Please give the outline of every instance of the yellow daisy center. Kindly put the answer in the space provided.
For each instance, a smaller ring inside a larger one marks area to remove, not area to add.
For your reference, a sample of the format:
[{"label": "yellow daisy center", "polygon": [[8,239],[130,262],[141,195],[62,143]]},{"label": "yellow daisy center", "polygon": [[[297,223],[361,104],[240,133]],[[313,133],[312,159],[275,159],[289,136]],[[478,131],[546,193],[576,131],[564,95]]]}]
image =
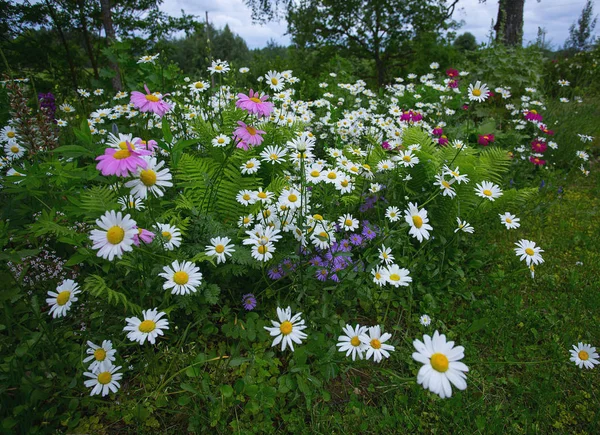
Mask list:
[{"label": "yellow daisy center", "polygon": [[103,348],[100,348],[94,351],[94,356],[95,360],[100,361],[104,361],[106,357],[107,353],[106,352]]},{"label": "yellow daisy center", "polygon": [[492,194],[491,190],[487,189],[484,189],[482,193],[487,196],[492,196]]},{"label": "yellow daisy center", "polygon": [[416,215],[415,214],[412,218],[414,226],[419,229],[421,228],[423,224],[423,220],[420,216]]},{"label": "yellow daisy center", "polygon": [[271,83],[274,85],[278,85],[278,81],[279,82],[277,78],[273,77],[272,79],[271,77]]},{"label": "yellow daisy center", "polygon": [[324,220],[323,219],[322,215],[318,214],[314,214],[316,215],[313,215],[313,219],[320,221]]},{"label": "yellow daisy center", "polygon": [[150,169],[146,169],[141,171],[140,175],[140,179],[144,185],[148,187],[152,186],[156,183],[157,179],[157,175],[156,172]]},{"label": "yellow daisy center", "polygon": [[116,245],[122,242],[124,238],[125,232],[121,227],[117,226],[113,226],[107,231],[107,235],[106,237],[108,242],[114,245]]},{"label": "yellow daisy center", "polygon": [[123,150],[126,150],[127,148],[127,142],[125,141],[121,141],[120,143],[119,141],[118,147]]},{"label": "yellow daisy center", "polygon": [[336,179],[337,177],[336,173],[334,172],[330,172],[327,176],[328,179]]},{"label": "yellow daisy center", "polygon": [[481,96],[481,90],[479,89],[473,89],[472,94],[475,96]]},{"label": "yellow daisy center", "polygon": [[342,187],[348,187],[349,183],[347,180],[345,180],[340,183]]},{"label": "yellow daisy center", "polygon": [[356,347],[360,345],[361,344],[360,340],[358,336],[355,336],[351,338],[350,342],[352,346]]},{"label": "yellow daisy center", "polygon": [[111,382],[112,378],[112,374],[109,372],[103,372],[99,374],[97,379],[99,384],[105,385]]},{"label": "yellow daisy center", "polygon": [[534,254],[534,250],[531,248],[526,248],[525,251],[526,254],[530,256],[533,256]]},{"label": "yellow daisy center", "polygon": [[250,169],[254,167],[256,165],[252,162],[248,162],[245,167],[248,169]]},{"label": "yellow daisy center", "polygon": [[295,194],[291,194],[288,196],[288,200],[291,202],[296,202],[298,198]]},{"label": "yellow daisy center", "polygon": [[57,303],[59,306],[63,306],[68,302],[70,298],[71,292],[67,290],[66,290],[59,293],[56,299]]},{"label": "yellow daisy center", "polygon": [[249,217],[244,217],[243,219],[243,223],[245,224],[249,224],[251,220],[250,219]]},{"label": "yellow daisy center", "polygon": [[163,237],[167,239],[167,241],[170,241],[172,237],[171,233],[167,231],[164,231],[161,233]]},{"label": "yellow daisy center", "polygon": [[578,354],[579,359],[583,361],[585,361],[589,359],[589,354],[585,350],[581,350]]},{"label": "yellow daisy center", "polygon": [[259,254],[264,255],[268,252],[268,247],[265,245],[261,245],[257,247],[259,248],[257,249]]},{"label": "yellow daisy center", "polygon": [[113,154],[113,158],[119,160],[127,158],[131,155],[129,150],[127,149],[120,149]]},{"label": "yellow daisy center", "polygon": [[143,320],[145,321],[141,322],[138,328],[140,332],[145,333],[149,333],[156,329],[156,324],[154,321],[150,320]]},{"label": "yellow daisy center", "polygon": [[226,141],[225,140],[224,138],[220,138],[216,141],[220,144],[222,144]]},{"label": "yellow daisy center", "polygon": [[411,161],[411,157],[408,155],[404,155],[406,156],[403,156],[402,160],[406,162],[410,162]]},{"label": "yellow daisy center", "polygon": [[271,160],[277,160],[279,156],[277,154],[273,153],[271,154],[269,155],[271,156],[269,156]]},{"label": "yellow daisy center", "polygon": [[15,137],[15,133],[11,131],[10,130],[7,134],[7,135],[9,138],[13,138]]},{"label": "yellow daisy center", "polygon": [[283,321],[280,326],[280,330],[283,335],[288,335],[292,332],[293,326],[291,322],[289,321]]},{"label": "yellow daisy center", "polygon": [[155,102],[159,101],[159,98],[157,96],[153,95],[149,94],[151,95],[146,95],[145,97],[148,101]]},{"label": "yellow daisy center", "polygon": [[351,226],[353,225],[353,221],[350,219],[346,219],[344,222],[346,226]]},{"label": "yellow daisy center", "polygon": [[505,218],[506,223],[512,223],[512,219],[508,218]]},{"label": "yellow daisy center", "polygon": [[202,89],[204,88],[204,84],[200,82],[196,83],[194,84],[196,85],[194,85],[196,89]]},{"label": "yellow daisy center", "polygon": [[382,278],[382,275],[378,272],[375,273],[375,277],[378,281],[379,280]]},{"label": "yellow daisy center", "polygon": [[537,111],[534,109],[533,109],[529,111],[531,112],[529,113],[536,114],[537,114]]},{"label": "yellow daisy center", "polygon": [[189,274],[184,271],[179,271],[175,273],[173,277],[173,281],[178,285],[184,285],[188,283],[189,279]]},{"label": "yellow daisy center", "polygon": [[248,194],[244,194],[243,197],[243,199],[247,201],[251,199],[251,196]]},{"label": "yellow daisy center", "polygon": [[246,128],[247,132],[251,135],[256,135],[256,129],[254,127],[248,126]]},{"label": "yellow daisy center", "polygon": [[400,280],[400,276],[397,274],[391,274],[389,277],[390,280],[393,281],[398,281]]},{"label": "yellow daisy center", "polygon": [[10,148],[13,153],[18,153],[20,151],[19,147],[15,145],[16,146],[13,146]]},{"label": "yellow daisy center", "polygon": [[262,199],[266,199],[267,198],[267,194],[264,192],[259,192],[257,195],[258,197]]},{"label": "yellow daisy center", "polygon": [[381,343],[379,339],[375,338],[373,338],[370,342],[372,348],[376,349],[380,349],[381,347]]},{"label": "yellow daisy center", "polygon": [[262,102],[259,98],[253,97],[254,98],[250,98],[250,100],[256,103],[262,103]]},{"label": "yellow daisy center", "polygon": [[442,179],[441,185],[442,183],[442,186],[448,189],[452,188],[451,187],[449,183],[447,181],[443,180]]},{"label": "yellow daisy center", "polygon": [[311,171],[310,175],[313,177],[318,177],[320,174],[320,172],[316,170],[312,170],[314,171]]},{"label": "yellow daisy center", "polygon": [[436,353],[431,356],[431,366],[437,371],[443,373],[447,371],[449,367],[449,362],[447,357],[443,354],[439,353]]},{"label": "yellow daisy center", "polygon": [[224,245],[220,244],[215,247],[215,251],[219,254],[223,253],[225,250],[225,249]]}]

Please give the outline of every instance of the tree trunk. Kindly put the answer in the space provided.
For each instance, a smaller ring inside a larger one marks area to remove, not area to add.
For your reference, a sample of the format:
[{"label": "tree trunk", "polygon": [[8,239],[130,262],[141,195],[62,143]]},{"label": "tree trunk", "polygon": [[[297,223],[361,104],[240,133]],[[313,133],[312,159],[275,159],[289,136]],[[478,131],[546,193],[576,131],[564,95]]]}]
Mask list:
[{"label": "tree trunk", "polygon": [[78,3],[80,15],[80,20],[86,48],[94,73],[95,79],[99,80],[99,75],[97,62],[93,51],[87,26],[87,21],[84,6],[86,0],[78,0]]},{"label": "tree trunk", "polygon": [[69,46],[57,16],[51,4],[48,0],[44,0],[47,7],[62,44],[65,50],[66,54],[67,61],[70,69],[71,77],[75,91],[78,87],[77,78],[75,67]]},{"label": "tree trunk", "polygon": [[497,20],[494,28],[496,32],[496,40],[501,42],[508,46],[513,46],[522,45],[523,39],[523,24],[524,6],[525,0],[499,0],[498,13]]},{"label": "tree trunk", "polygon": [[[114,29],[112,17],[110,7],[110,0],[100,0],[102,20],[106,35],[107,43],[110,47],[116,38],[116,34]],[[120,76],[120,72],[118,64],[109,59],[109,66],[114,70],[115,74],[112,80],[114,90],[118,91],[122,91],[122,84]]]}]

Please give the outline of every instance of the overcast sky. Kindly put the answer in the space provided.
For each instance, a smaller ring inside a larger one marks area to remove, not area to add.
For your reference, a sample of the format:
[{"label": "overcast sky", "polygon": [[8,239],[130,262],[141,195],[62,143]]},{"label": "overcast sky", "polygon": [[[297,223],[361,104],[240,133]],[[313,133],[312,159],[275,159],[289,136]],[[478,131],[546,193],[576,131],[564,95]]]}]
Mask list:
[{"label": "overcast sky", "polygon": [[[287,45],[290,41],[289,36],[285,35],[287,28],[286,22],[274,22],[263,26],[252,24],[251,13],[242,0],[165,0],[160,9],[174,16],[179,16],[182,9],[188,14],[192,14],[204,19],[205,11],[209,11],[209,20],[217,27],[223,27],[228,24],[233,32],[238,34],[244,38],[250,48],[261,48],[271,39],[282,45]],[[535,40],[538,27],[544,27],[547,31],[546,39],[553,43],[555,48],[562,46],[568,35],[568,30],[572,23],[578,19],[586,0],[526,0],[525,5],[524,28],[524,42]],[[492,19],[496,19],[497,11],[497,0],[489,0],[481,5],[478,0],[459,0],[458,6],[453,18],[458,21],[464,21],[464,25],[458,32],[471,32],[476,36],[479,42],[487,41]],[[600,0],[595,0],[595,13],[600,13],[599,7]]]}]

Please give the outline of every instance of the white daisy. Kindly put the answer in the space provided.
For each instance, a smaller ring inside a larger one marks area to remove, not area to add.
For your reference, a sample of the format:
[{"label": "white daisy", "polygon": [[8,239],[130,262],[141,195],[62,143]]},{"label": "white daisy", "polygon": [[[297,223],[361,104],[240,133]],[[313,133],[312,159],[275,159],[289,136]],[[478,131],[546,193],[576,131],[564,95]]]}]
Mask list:
[{"label": "white daisy", "polygon": [[596,349],[589,344],[585,344],[580,341],[577,346],[573,345],[573,350],[570,350],[571,355],[570,361],[572,361],[580,368],[584,367],[588,369],[593,369],[595,365],[600,364],[598,352],[597,354]]},{"label": "white daisy", "polygon": [[17,159],[23,156],[26,150],[26,149],[18,144],[13,142],[14,143],[7,143],[4,147],[4,151],[6,155],[6,157],[12,160]]},{"label": "white daisy", "polygon": [[96,368],[90,372],[84,372],[84,376],[92,378],[84,381],[84,385],[89,388],[93,386],[90,396],[101,394],[103,397],[107,395],[111,392],[116,393],[120,387],[120,385],[118,381],[122,379],[122,373],[115,373],[122,368],[119,366],[114,366],[110,361],[102,361]]},{"label": "white daisy", "polygon": [[254,216],[250,214],[250,215],[241,216],[238,221],[238,226],[241,227],[247,228],[251,226],[254,221]]},{"label": "white daisy", "polygon": [[131,251],[135,235],[138,234],[137,225],[135,221],[128,214],[123,217],[121,212],[116,212],[112,210],[106,212],[101,218],[96,220],[96,224],[102,229],[100,230],[96,229],[92,230],[90,237],[93,243],[93,249],[98,249],[97,256],[112,261],[115,256],[121,258],[124,252]]},{"label": "white daisy", "polygon": [[340,216],[338,220],[339,224],[344,230],[349,231],[353,231],[359,227],[359,220],[354,218],[351,214],[347,213],[346,215]]},{"label": "white daisy", "polygon": [[16,143],[18,136],[16,130],[11,126],[4,126],[0,132],[0,142],[5,143]]},{"label": "white daisy", "polygon": [[270,241],[265,243],[258,243],[253,245],[251,249],[251,256],[258,261],[262,261],[265,262],[269,260],[273,257],[273,253],[275,250],[275,246]]},{"label": "white daisy", "polygon": [[231,141],[231,138],[222,134],[220,135],[219,135],[213,139],[212,140],[212,145],[216,147],[224,147],[228,145]]},{"label": "white daisy", "polygon": [[488,181],[484,181],[480,184],[476,184],[475,193],[476,191],[477,196],[488,199],[491,201],[493,201],[497,198],[503,195],[503,193],[499,186],[495,184]]},{"label": "white daisy", "polygon": [[300,208],[302,201],[302,197],[300,192],[293,188],[291,189],[284,189],[281,193],[278,200],[278,206],[281,208],[293,210]]},{"label": "white daisy", "polygon": [[118,198],[118,203],[122,206],[121,210],[132,209],[137,211],[145,209],[145,206],[142,200],[133,196],[129,195],[130,196],[122,197]]},{"label": "white daisy", "polygon": [[416,238],[421,242],[425,239],[430,239],[429,230],[433,229],[428,223],[427,211],[424,209],[419,210],[417,204],[409,203],[409,208],[405,212],[405,220],[410,226],[409,234]]},{"label": "white daisy", "polygon": [[408,269],[402,268],[395,264],[391,264],[381,270],[381,273],[387,282],[395,287],[404,286],[408,286],[412,279],[409,274],[410,273]]},{"label": "white daisy", "polygon": [[187,85],[191,93],[196,94],[198,94],[207,91],[209,87],[209,83],[204,81],[200,80]]},{"label": "white daisy", "polygon": [[45,300],[50,306],[49,314],[53,316],[53,318],[65,317],[68,310],[69,311],[73,302],[75,302],[79,299],[74,295],[80,294],[79,285],[72,280],[67,279],[57,286],[56,291],[48,291],[47,295],[51,296]]},{"label": "white daisy", "polygon": [[381,248],[378,249],[379,255],[380,260],[386,264],[387,265],[388,265],[394,261],[394,256],[393,256],[391,248],[389,248],[382,244]]},{"label": "white daisy", "polygon": [[173,186],[173,183],[171,182],[172,176],[168,168],[161,169],[165,163],[164,161],[157,162],[156,157],[146,156],[141,157],[146,161],[147,165],[145,169],[138,167],[134,179],[125,183],[125,187],[132,189],[131,194],[137,198],[146,199],[149,191],[156,197],[162,197],[164,194],[164,188]]},{"label": "white daisy", "polygon": [[146,340],[152,344],[155,343],[157,336],[164,335],[163,329],[169,329],[169,323],[167,319],[160,319],[167,314],[163,312],[158,312],[158,308],[153,308],[155,309],[142,311],[143,321],[136,317],[132,317],[126,318],[127,325],[122,329],[125,331],[129,331],[126,337],[132,341],[139,342],[140,346],[144,344]]},{"label": "white daisy", "polygon": [[448,196],[453,199],[456,195],[456,191],[452,188],[451,184],[456,180],[452,179],[450,181],[446,181],[444,178],[444,174],[438,174],[435,176],[436,182],[435,180],[434,185],[439,186],[442,191],[442,195],[444,196]]},{"label": "white daisy", "polygon": [[384,274],[384,268],[380,266],[377,266],[371,270],[371,274],[373,275],[373,282],[380,286],[380,287],[386,284],[387,280],[386,276]]},{"label": "white daisy", "polygon": [[199,268],[191,262],[185,261],[180,262],[176,260],[169,266],[163,266],[163,273],[159,273],[159,276],[163,277],[166,281],[163,285],[164,290],[172,289],[170,294],[181,295],[187,295],[191,293],[195,293],[202,280],[202,274]]},{"label": "white daisy", "polygon": [[428,326],[431,324],[431,318],[427,314],[423,314],[425,315],[420,316],[419,320],[420,324],[427,327]]},{"label": "white daisy", "polygon": [[389,351],[394,351],[395,347],[384,343],[392,337],[391,334],[387,333],[381,334],[381,329],[379,325],[372,327],[368,327],[368,334],[366,332],[359,336],[360,341],[367,347],[366,352],[366,358],[367,360],[372,357],[375,362],[379,363],[384,357],[389,358],[390,355]]},{"label": "white daisy", "polygon": [[182,238],[180,230],[176,227],[169,224],[162,224],[158,223],[156,224],[158,231],[162,236],[165,249],[169,250],[173,250],[181,245]]},{"label": "white daisy", "polygon": [[264,162],[275,164],[276,163],[282,163],[286,161],[284,157],[288,154],[284,148],[277,146],[267,146],[260,154]]},{"label": "white daisy", "polygon": [[279,91],[283,89],[284,85],[284,80],[283,76],[279,73],[274,71],[268,71],[268,73],[264,76],[266,80],[267,83],[271,89],[278,92]]},{"label": "white daisy", "polygon": [[227,61],[221,61],[220,59],[216,59],[218,60],[212,61],[211,66],[207,68],[209,72],[210,70],[211,75],[215,73],[220,74],[222,74],[227,73],[230,69],[229,65]]},{"label": "white daisy", "polygon": [[348,324],[343,328],[345,335],[339,335],[337,346],[340,352],[346,352],[346,357],[351,355],[354,362],[357,355],[361,361],[364,357],[364,353],[367,349],[368,346],[361,341],[359,337],[367,332],[367,327],[358,325],[358,323],[355,328]]},{"label": "white daisy", "polygon": [[466,232],[468,233],[472,233],[474,232],[474,228],[465,220],[466,221],[461,220],[457,215],[457,228],[453,231],[456,233],[460,231]]},{"label": "white daisy", "polygon": [[411,150],[406,150],[408,151],[401,151],[398,155],[393,157],[393,160],[398,162],[404,166],[407,167],[412,167],[417,164],[419,163],[419,158],[414,155],[413,155]]},{"label": "white daisy", "polygon": [[227,237],[216,237],[210,239],[211,245],[206,245],[206,249],[205,253],[209,256],[217,256],[217,264],[224,263],[226,262],[226,256],[231,257],[231,253],[236,251],[233,244],[229,244],[231,241],[231,239]]},{"label": "white daisy", "polygon": [[272,342],[272,347],[280,343],[282,344],[282,351],[285,351],[286,347],[289,347],[293,352],[294,350],[293,343],[301,344],[302,340],[307,338],[307,334],[302,331],[308,327],[304,325],[304,320],[300,317],[302,313],[298,313],[292,316],[290,307],[288,307],[284,310],[278,307],[277,310],[277,315],[280,322],[272,321],[273,327],[263,327],[269,332],[271,336],[276,338]]},{"label": "white daisy", "polygon": [[469,182],[469,178],[465,174],[461,175],[459,172],[459,167],[457,167],[453,170],[446,165],[444,165],[442,170],[443,175],[450,175],[460,184],[464,182],[466,183]]},{"label": "white daisy", "polygon": [[520,260],[525,260],[528,266],[542,264],[544,261],[540,253],[545,251],[540,248],[536,246],[535,242],[523,239],[522,239],[514,244],[518,246],[518,248],[514,248],[516,255],[520,256]]},{"label": "white daisy", "polygon": [[520,219],[513,215],[508,212],[506,212],[502,215],[501,213],[499,216],[502,224],[506,226],[507,229],[515,229],[520,227],[520,222],[519,224]]},{"label": "white daisy", "polygon": [[247,174],[249,175],[254,174],[259,170],[261,165],[260,161],[255,158],[252,158],[240,166],[241,173],[243,174]]},{"label": "white daisy", "polygon": [[451,383],[460,390],[465,390],[467,386],[465,372],[468,372],[468,367],[463,363],[459,361],[464,358],[464,347],[460,346],[454,347],[454,341],[446,342],[446,336],[435,331],[432,339],[429,335],[423,335],[423,342],[417,339],[414,340],[413,345],[417,351],[412,354],[413,359],[423,364],[418,373],[417,378],[417,383],[423,385],[423,387],[438,395],[442,398],[447,398],[451,397],[452,393]]},{"label": "white daisy", "polygon": [[101,346],[99,346],[90,341],[87,341],[88,348],[87,348],[86,352],[89,356],[83,360],[84,364],[90,361],[93,361],[88,368],[92,373],[98,367],[105,361],[112,364],[115,360],[116,349],[113,349],[112,342],[109,340],[104,340]]},{"label": "white daisy", "polygon": [[399,220],[401,216],[398,207],[393,206],[389,206],[386,210],[386,212],[385,217],[389,219],[391,223],[392,222],[395,222]]},{"label": "white daisy", "polygon": [[488,97],[489,93],[489,89],[486,84],[482,84],[481,81],[477,81],[474,86],[471,82],[468,88],[468,97],[470,101],[476,101],[481,102],[485,101]]},{"label": "white daisy", "polygon": [[249,190],[242,190],[237,193],[236,200],[241,204],[247,206],[255,203],[257,199],[255,194],[253,194],[253,192]]}]

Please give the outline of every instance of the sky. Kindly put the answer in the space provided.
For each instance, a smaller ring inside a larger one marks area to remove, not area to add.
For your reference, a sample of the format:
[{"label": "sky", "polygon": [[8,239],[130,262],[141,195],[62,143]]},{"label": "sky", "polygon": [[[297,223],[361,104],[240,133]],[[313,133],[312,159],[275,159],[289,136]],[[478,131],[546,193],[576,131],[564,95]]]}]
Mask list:
[{"label": "sky", "polygon": [[[161,9],[173,16],[180,16],[183,9],[187,14],[196,15],[204,21],[206,10],[209,14],[209,19],[216,27],[221,28],[228,24],[231,30],[244,38],[249,48],[260,48],[265,46],[270,39],[281,45],[286,45],[290,43],[289,35],[285,35],[287,28],[286,21],[272,22],[266,25],[253,24],[250,9],[245,5],[243,0],[164,0]],[[524,39],[525,43],[536,40],[538,27],[544,27],[547,32],[546,41],[550,41],[556,49],[561,47],[568,36],[569,26],[578,19],[586,0],[526,0],[524,15]],[[489,0],[482,4],[477,0],[459,0],[453,18],[458,21],[464,21],[464,25],[459,29],[457,33],[469,32],[473,33],[479,42],[487,42],[492,20],[495,20],[497,13],[497,0]],[[600,14],[600,0],[594,0],[595,12]]]}]

